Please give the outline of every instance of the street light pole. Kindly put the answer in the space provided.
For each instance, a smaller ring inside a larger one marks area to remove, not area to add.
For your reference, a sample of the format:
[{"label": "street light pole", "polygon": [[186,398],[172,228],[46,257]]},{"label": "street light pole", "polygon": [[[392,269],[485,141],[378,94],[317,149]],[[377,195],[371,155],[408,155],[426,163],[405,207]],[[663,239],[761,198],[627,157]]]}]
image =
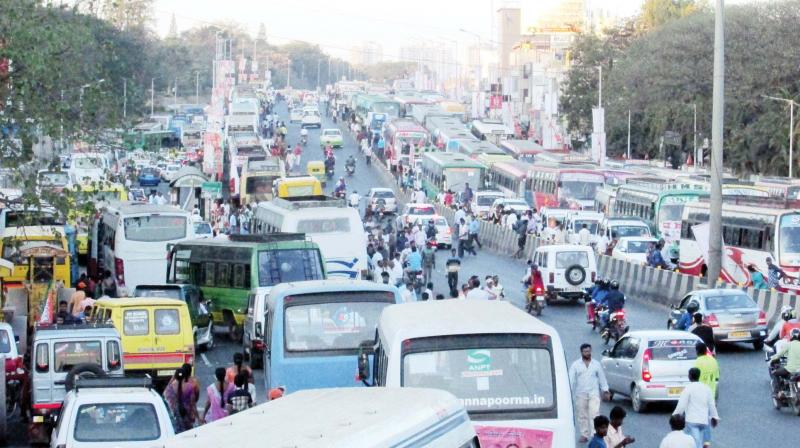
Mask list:
[{"label": "street light pole", "polygon": [[127,79],[123,79],[123,118],[127,118]]},{"label": "street light pole", "polygon": [[317,70],[316,83],[317,89],[319,92],[320,84],[320,70],[321,58],[318,58]]},{"label": "street light pole", "polygon": [[287,88],[290,88],[291,86],[291,82],[290,84],[291,78],[291,59],[288,59],[287,72]]},{"label": "street light pole", "polygon": [[702,166],[702,155],[698,155],[697,146],[697,108],[696,103],[693,103],[693,152],[695,159],[695,166]]},{"label": "street light pole", "polygon": [[177,95],[178,83],[178,79],[177,75],[175,79],[174,96],[174,105],[177,106]]},{"label": "street light pole", "polygon": [[631,158],[631,111],[629,108],[628,113],[628,125],[627,132],[628,130],[627,137],[627,159],[630,160]]},{"label": "street light pole", "polygon": [[597,66],[596,68],[598,69],[599,75],[598,74],[599,79],[598,98],[598,108],[602,108],[602,66]]},{"label": "street light pole", "polygon": [[724,0],[716,0],[715,15],[715,23],[713,81],[712,132],[711,179],[709,228],[709,247],[707,265],[707,285],[712,288],[719,279],[722,261],[722,187],[723,155],[724,109],[725,98],[724,93],[725,68],[724,53]]},{"label": "street light pole", "polygon": [[791,178],[793,177],[793,148],[794,112],[795,100],[765,95],[761,96],[766,99],[788,103],[790,107],[790,116],[789,139],[789,156],[788,177]]}]

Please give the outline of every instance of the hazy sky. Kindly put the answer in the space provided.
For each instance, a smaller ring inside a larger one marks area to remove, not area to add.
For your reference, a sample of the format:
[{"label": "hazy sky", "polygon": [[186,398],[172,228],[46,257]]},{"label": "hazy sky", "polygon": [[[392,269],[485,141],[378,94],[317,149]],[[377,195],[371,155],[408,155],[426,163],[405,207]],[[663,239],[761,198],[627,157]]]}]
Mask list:
[{"label": "hazy sky", "polygon": [[[325,51],[344,57],[351,46],[370,40],[383,44],[385,56],[396,57],[399,46],[423,42],[445,42],[449,39],[459,40],[461,44],[474,43],[477,38],[458,31],[462,28],[481,34],[484,40],[491,40],[492,12],[505,5],[521,7],[523,12],[523,29],[532,24],[538,12],[558,4],[560,0],[527,0],[519,1],[489,0],[298,0],[272,0],[264,1],[242,0],[156,0],[156,15],[159,34],[164,35],[168,31],[172,13],[175,13],[179,31],[209,22],[228,19],[244,24],[254,35],[261,21],[265,24],[270,40],[279,44],[284,39],[304,40],[320,44]],[[643,0],[592,0],[598,3],[627,15],[635,13]]]}]

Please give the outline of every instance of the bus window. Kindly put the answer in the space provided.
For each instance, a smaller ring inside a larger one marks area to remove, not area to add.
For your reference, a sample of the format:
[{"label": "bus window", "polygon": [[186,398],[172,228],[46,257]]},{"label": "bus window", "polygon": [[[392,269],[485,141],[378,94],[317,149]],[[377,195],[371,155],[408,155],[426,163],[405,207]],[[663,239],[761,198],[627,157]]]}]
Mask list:
[{"label": "bus window", "polygon": [[244,276],[245,266],[241,264],[235,264],[233,267],[233,288],[244,288]]},{"label": "bus window", "polygon": [[204,268],[203,271],[204,274],[203,279],[203,286],[214,286],[215,282],[215,263],[203,263]]},{"label": "bus window", "polygon": [[226,263],[217,263],[217,275],[215,283],[215,286],[220,287],[226,287],[230,286],[230,265]]},{"label": "bus window", "polygon": [[167,241],[184,238],[187,232],[187,218],[180,216],[162,216],[152,215],[150,216],[131,217],[124,220],[124,224],[125,238],[130,241],[151,242]]}]

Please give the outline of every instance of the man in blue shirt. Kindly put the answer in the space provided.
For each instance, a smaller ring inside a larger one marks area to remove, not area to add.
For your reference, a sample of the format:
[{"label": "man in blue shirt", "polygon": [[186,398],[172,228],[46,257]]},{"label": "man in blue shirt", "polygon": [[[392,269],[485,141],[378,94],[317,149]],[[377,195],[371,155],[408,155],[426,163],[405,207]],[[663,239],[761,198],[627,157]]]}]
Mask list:
[{"label": "man in blue shirt", "polygon": [[593,437],[588,444],[588,448],[607,448],[607,446],[604,439],[607,433],[609,424],[609,420],[605,415],[600,415],[595,417],[593,421],[595,433]]},{"label": "man in blue shirt", "polygon": [[417,246],[411,246],[411,253],[407,256],[406,261],[407,265],[407,269],[409,276],[414,273],[422,271],[422,258],[416,247]]},{"label": "man in blue shirt", "polygon": [[473,216],[469,223],[468,230],[469,234],[469,238],[472,244],[477,243],[478,247],[482,249],[482,245],[479,240],[479,236],[480,224],[476,217]]}]

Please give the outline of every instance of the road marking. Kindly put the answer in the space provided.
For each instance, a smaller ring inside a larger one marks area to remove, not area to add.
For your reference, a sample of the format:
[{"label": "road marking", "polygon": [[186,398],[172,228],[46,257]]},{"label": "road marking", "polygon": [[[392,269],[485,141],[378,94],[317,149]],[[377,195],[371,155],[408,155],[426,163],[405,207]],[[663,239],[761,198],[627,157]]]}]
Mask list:
[{"label": "road marking", "polygon": [[203,361],[207,368],[211,366],[211,364],[208,359],[205,353],[201,353],[201,357]]}]

